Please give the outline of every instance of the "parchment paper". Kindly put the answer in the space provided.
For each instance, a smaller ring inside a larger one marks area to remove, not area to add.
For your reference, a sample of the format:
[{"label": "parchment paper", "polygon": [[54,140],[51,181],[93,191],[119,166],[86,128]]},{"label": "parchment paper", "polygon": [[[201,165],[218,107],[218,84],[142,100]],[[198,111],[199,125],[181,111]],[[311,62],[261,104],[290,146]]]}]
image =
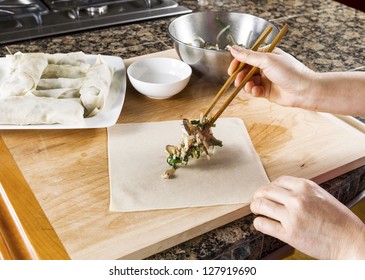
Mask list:
[{"label": "parchment paper", "polygon": [[110,187],[110,210],[123,212],[148,210],[192,207],[244,203],[250,202],[255,190],[269,181],[261,162],[252,144],[242,120],[233,118],[223,118],[218,120],[213,132],[216,138],[223,141],[223,147],[216,147],[215,152],[209,160],[204,156],[197,160],[190,160],[187,166],[177,168],[174,179],[162,179],[161,174],[170,167],[166,162],[165,146],[169,144],[176,145],[180,143],[182,134],[182,121],[171,121],[134,124],[118,124],[108,128],[108,143]]}]

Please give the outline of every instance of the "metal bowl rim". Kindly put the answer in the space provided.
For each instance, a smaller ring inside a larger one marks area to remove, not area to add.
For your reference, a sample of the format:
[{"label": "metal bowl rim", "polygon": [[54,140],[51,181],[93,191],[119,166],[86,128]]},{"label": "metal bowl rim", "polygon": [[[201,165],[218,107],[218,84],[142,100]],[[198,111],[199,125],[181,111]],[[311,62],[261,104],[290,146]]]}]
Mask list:
[{"label": "metal bowl rim", "polygon": [[275,24],[270,21],[251,14],[235,12],[214,11],[206,11],[202,12],[197,12],[181,16],[177,18],[176,18],[169,24],[168,29],[168,33],[171,38],[176,42],[183,45],[193,49],[206,51],[208,52],[225,53],[229,53],[229,51],[227,50],[223,50],[207,49],[199,47],[193,46],[178,39],[174,36],[171,34],[170,29],[173,23],[182,18],[189,17],[196,14],[230,14],[245,15],[251,17],[260,19],[270,24],[279,31],[279,29]]}]

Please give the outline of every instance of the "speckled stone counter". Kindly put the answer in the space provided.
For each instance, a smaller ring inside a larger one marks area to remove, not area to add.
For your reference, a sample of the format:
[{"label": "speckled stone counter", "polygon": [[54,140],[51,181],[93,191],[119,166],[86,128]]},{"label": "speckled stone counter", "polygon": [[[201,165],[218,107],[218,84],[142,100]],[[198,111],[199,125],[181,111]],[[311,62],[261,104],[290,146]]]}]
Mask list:
[{"label": "speckled stone counter", "polygon": [[[331,0],[318,1],[314,0],[246,0],[182,0],[178,3],[196,11],[217,10],[249,13],[271,21],[279,27],[286,23],[290,26],[289,31],[280,46],[315,71],[365,71],[365,13],[350,8]],[[65,35],[10,44],[0,46],[0,56],[7,54],[7,49],[14,53],[18,51],[27,52],[60,52],[83,51],[87,53],[96,53],[119,56],[125,59],[145,54],[171,49],[173,46],[167,32],[168,25],[174,18],[165,18]],[[240,219],[153,256],[149,259],[260,259],[268,256],[285,245],[283,242],[255,231],[252,226],[253,215],[249,215]],[[342,202],[348,203],[361,192],[365,189],[365,167],[361,167],[327,182],[321,185]]]}]

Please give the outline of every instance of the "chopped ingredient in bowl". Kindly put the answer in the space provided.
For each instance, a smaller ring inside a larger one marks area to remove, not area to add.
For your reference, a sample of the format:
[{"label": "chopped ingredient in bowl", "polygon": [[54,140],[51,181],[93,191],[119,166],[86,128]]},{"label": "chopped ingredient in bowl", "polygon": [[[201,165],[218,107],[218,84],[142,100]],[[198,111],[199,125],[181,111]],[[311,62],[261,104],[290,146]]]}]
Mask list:
[{"label": "chopped ingredient in bowl", "polygon": [[[210,42],[206,42],[203,38],[199,36],[194,39],[191,45],[197,47],[212,50],[227,50],[229,45],[238,45],[234,37],[230,32],[231,26],[232,25],[226,24],[219,19],[220,18],[215,18],[215,23],[221,27],[223,28],[219,31],[219,32],[216,37],[215,43]],[[228,33],[225,37],[223,35],[227,33]],[[222,47],[220,46],[223,45]]]}]

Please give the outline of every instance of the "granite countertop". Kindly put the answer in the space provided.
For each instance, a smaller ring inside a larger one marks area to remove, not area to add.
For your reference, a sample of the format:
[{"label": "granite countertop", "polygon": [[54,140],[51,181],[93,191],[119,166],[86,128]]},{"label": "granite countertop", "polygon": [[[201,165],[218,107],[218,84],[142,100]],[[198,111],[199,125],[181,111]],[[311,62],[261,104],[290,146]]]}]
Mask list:
[{"label": "granite countertop", "polygon": [[[279,27],[286,23],[290,26],[288,33],[280,46],[315,71],[365,71],[365,13],[353,9],[331,0],[294,0],[290,1],[276,0],[180,0],[179,3],[195,11],[215,10],[241,12],[252,14],[270,20]],[[175,17],[169,17],[161,19],[111,27],[35,40],[31,40],[5,45],[12,52],[46,52],[50,53],[61,52],[83,51],[87,53],[98,53],[108,55],[119,56],[125,59],[145,54],[171,49],[173,46],[167,32],[168,25]],[[283,242],[255,231],[252,226],[253,214],[240,219],[153,256],[149,259],[259,259],[264,258],[285,245]],[[365,189],[365,166],[326,182],[322,186],[337,198],[344,203],[348,203],[358,194]],[[8,54],[4,45],[0,45],[0,56]]]},{"label": "granite countertop", "polygon": [[[271,21],[279,27],[286,23],[290,26],[289,30],[280,47],[289,52],[312,69],[318,71],[328,71],[365,69],[365,31],[364,27],[365,13],[353,9],[331,0],[323,0],[319,1],[311,0],[294,0],[290,1],[274,0],[178,0],[179,3],[195,11],[215,10],[241,12],[255,15]],[[87,53],[96,53],[119,56],[125,59],[145,54],[171,49],[173,45],[167,31],[168,25],[175,17],[169,17],[163,19],[159,19],[83,32],[62,36],[56,36],[43,39],[30,40],[12,44],[7,44],[8,49],[13,53],[17,51],[28,52],[60,52],[83,51]],[[6,55],[7,51],[4,45],[0,45],[0,56]],[[209,5],[199,6],[199,2],[207,2]]]}]

